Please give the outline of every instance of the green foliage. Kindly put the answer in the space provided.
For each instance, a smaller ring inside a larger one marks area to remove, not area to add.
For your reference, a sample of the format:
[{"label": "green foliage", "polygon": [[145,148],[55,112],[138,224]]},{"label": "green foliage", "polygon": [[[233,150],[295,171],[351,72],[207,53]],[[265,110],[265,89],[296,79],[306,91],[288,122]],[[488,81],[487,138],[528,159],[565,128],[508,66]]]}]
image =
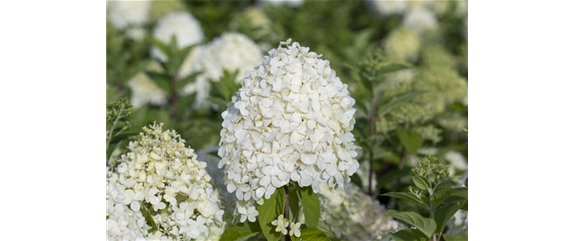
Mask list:
[{"label": "green foliage", "polygon": [[[409,187],[409,192],[391,192],[384,195],[387,196],[405,200],[424,208],[426,212],[430,214],[430,217],[424,217],[415,212],[398,212],[394,210],[387,211],[387,215],[391,216],[404,222],[422,232],[427,238],[431,238],[438,241],[442,235],[448,221],[459,210],[467,209],[468,199],[468,188],[453,188],[448,178],[448,173],[447,166],[439,162],[435,157],[427,156],[420,161],[417,167],[412,170],[412,178],[414,185]],[[392,235],[399,240],[419,240],[420,238],[413,230],[399,231]]]},{"label": "green foliage", "polygon": [[321,207],[320,206],[318,197],[313,191],[311,187],[302,187],[297,189],[300,198],[302,202],[305,218],[306,225],[309,227],[317,227],[319,220]]},{"label": "green foliage", "polygon": [[115,150],[115,146],[120,142],[126,138],[135,134],[128,131],[131,127],[130,120],[133,111],[130,102],[125,98],[120,100],[111,102],[107,105],[106,112],[106,160],[109,160],[112,152]]},{"label": "green foliage", "polygon": [[246,222],[244,223],[239,223],[228,228],[225,231],[222,235],[220,240],[223,241],[232,241],[245,239],[256,235],[260,232],[261,232],[261,228],[260,227],[257,223]]},{"label": "green foliage", "polygon": [[274,226],[271,224],[273,220],[277,219],[279,215],[283,214],[284,210],[285,202],[285,192],[283,188],[278,188],[275,192],[269,199],[265,199],[263,204],[258,206],[257,209],[259,213],[258,219],[259,225],[263,233],[267,240],[278,240],[281,238],[282,234],[275,231]]},{"label": "green foliage", "polygon": [[301,237],[298,238],[293,236],[291,237],[293,241],[303,241],[307,240],[320,241],[329,241],[331,240],[324,232],[317,228],[312,227],[310,228],[306,228],[301,230]]}]

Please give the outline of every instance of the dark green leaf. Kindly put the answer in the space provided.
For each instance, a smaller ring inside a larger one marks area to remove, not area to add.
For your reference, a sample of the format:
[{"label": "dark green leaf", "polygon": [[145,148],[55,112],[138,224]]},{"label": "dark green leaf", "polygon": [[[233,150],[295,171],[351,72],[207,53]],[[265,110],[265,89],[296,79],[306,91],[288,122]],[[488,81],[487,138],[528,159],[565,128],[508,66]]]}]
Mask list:
[{"label": "dark green leaf", "polygon": [[313,241],[330,241],[329,237],[322,231],[318,228],[310,227],[311,228],[306,228],[301,230],[301,237],[297,238],[298,237],[291,236],[293,240],[294,241],[308,241],[306,240]]},{"label": "dark green leaf", "polygon": [[296,184],[290,185],[289,186],[289,206],[291,211],[293,215],[291,218],[293,220],[298,220],[298,217],[300,209],[300,199],[298,189],[300,188],[298,184],[294,183]]},{"label": "dark green leaf", "polygon": [[258,218],[261,229],[266,239],[271,241],[275,240],[279,240],[282,236],[282,234],[275,231],[275,227],[271,224],[273,220],[277,219],[279,215],[283,214],[284,210],[285,200],[285,193],[283,188],[279,188],[272,194],[270,198],[264,201],[263,205],[257,207],[259,214]]},{"label": "dark green leaf", "polygon": [[406,200],[422,206],[428,209],[428,206],[421,200],[412,193],[402,192],[390,192],[382,195],[392,197],[398,198],[402,200]]},{"label": "dark green leaf", "polygon": [[405,229],[395,233],[390,234],[394,237],[395,241],[426,241],[429,239],[423,233],[416,229]]},{"label": "dark green leaf", "polygon": [[443,239],[446,241],[468,241],[468,237],[467,236],[451,235],[445,235],[447,234],[443,235]]},{"label": "dark green leaf", "polygon": [[421,147],[422,143],[422,137],[417,133],[411,130],[399,129],[398,128],[397,133],[397,134],[401,142],[405,148],[409,153],[413,155],[417,155],[417,150]]},{"label": "dark green leaf", "polygon": [[379,70],[379,74],[386,74],[402,70],[410,68],[411,67],[407,64],[403,63],[390,63],[384,66],[383,66],[381,70]]},{"label": "dark green leaf", "polygon": [[416,175],[413,175],[413,181],[416,187],[417,187],[420,189],[428,191],[430,194],[430,190],[431,188],[429,183],[427,179],[426,181],[426,178]]},{"label": "dark green leaf", "polygon": [[151,40],[152,44],[156,47],[164,54],[169,57],[171,54],[166,44],[159,40],[154,38],[151,38]]},{"label": "dark green leaf", "polygon": [[243,223],[239,223],[231,227],[227,228],[221,237],[220,241],[234,241],[240,239],[246,238],[250,236],[255,235],[259,232],[261,232],[261,230],[258,224],[256,223],[247,222]]},{"label": "dark green leaf", "polygon": [[429,218],[424,217],[419,214],[415,212],[398,212],[394,210],[389,210],[387,213],[388,216],[393,217],[411,225],[415,227],[425,234],[429,238],[434,234],[437,227],[435,221]]},{"label": "dark green leaf", "polygon": [[170,77],[165,74],[161,73],[151,72],[147,71],[146,74],[150,79],[152,79],[155,84],[162,89],[168,93],[172,92],[171,91],[171,88]]},{"label": "dark green leaf", "polygon": [[441,208],[438,209],[435,213],[435,218],[434,218],[437,225],[436,233],[441,233],[449,219],[460,209],[465,205],[466,205],[467,201],[465,200],[461,200],[463,201],[458,201],[447,204]]},{"label": "dark green leaf", "polygon": [[140,210],[145,219],[147,224],[152,227],[148,230],[148,233],[152,233],[158,230],[158,228],[149,209],[147,208],[145,204],[142,204]]},{"label": "dark green leaf", "polygon": [[305,222],[308,227],[317,227],[320,215],[320,207],[319,200],[317,196],[313,191],[311,187],[303,187],[299,188],[299,195],[302,201],[305,218]]}]

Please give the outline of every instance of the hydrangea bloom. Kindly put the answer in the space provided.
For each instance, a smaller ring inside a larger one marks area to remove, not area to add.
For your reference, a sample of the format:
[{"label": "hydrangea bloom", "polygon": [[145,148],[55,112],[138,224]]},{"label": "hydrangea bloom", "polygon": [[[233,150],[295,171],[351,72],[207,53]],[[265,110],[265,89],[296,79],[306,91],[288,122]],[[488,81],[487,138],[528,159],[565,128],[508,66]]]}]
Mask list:
[{"label": "hydrangea bloom", "polygon": [[448,229],[447,234],[454,235],[459,235],[468,236],[468,211],[460,210],[454,214],[454,216],[447,223],[447,225]]},{"label": "hydrangea bloom", "polygon": [[417,59],[420,48],[421,43],[419,37],[411,30],[407,28],[402,27],[392,31],[390,35],[384,43],[384,47],[388,56],[394,60],[403,61],[414,61]]},{"label": "hydrangea bloom", "polygon": [[[172,36],[176,37],[179,49],[201,42],[204,38],[204,34],[201,26],[197,19],[196,19],[190,14],[186,12],[177,12],[166,15],[159,20],[153,31],[153,37],[167,44],[171,41]],[[165,61],[167,57],[162,53],[160,49],[153,47],[151,50],[151,55],[156,58],[162,61]]]},{"label": "hydrangea bloom", "polygon": [[150,1],[125,1],[107,1],[108,14],[108,18],[117,29],[122,30],[128,29],[130,27],[139,27],[143,25],[148,21],[149,17],[150,5]]},{"label": "hydrangea bloom", "polygon": [[438,27],[438,23],[435,14],[430,10],[426,8],[420,7],[416,7],[410,10],[409,10],[404,19],[403,24],[418,34],[423,34],[425,31],[435,29]]},{"label": "hydrangea bloom", "polygon": [[128,85],[132,92],[131,97],[131,102],[134,107],[137,108],[149,103],[155,105],[162,105],[166,103],[168,97],[166,92],[155,84],[145,73],[142,72],[137,74],[129,80]]},{"label": "hydrangea bloom", "polygon": [[383,1],[379,0],[368,0],[368,3],[370,3],[378,13],[384,16],[395,14],[400,14],[404,12],[408,7],[408,1],[406,0],[387,0]]},{"label": "hydrangea bloom", "polygon": [[320,226],[327,230],[331,230],[337,238],[344,240],[373,240],[387,231],[396,230],[399,226],[398,222],[389,217],[385,216],[386,209],[375,200],[363,193],[358,186],[351,183],[344,189],[334,189],[324,184],[320,186],[319,197],[321,205],[321,211]]},{"label": "hydrangea bloom", "polygon": [[198,53],[193,53],[195,60],[187,61],[180,71],[180,75],[186,75],[192,72],[201,71],[201,75],[196,78],[195,82],[185,87],[184,92],[187,94],[195,92],[197,93],[196,105],[201,106],[205,104],[211,88],[210,82],[219,80],[223,76],[224,70],[229,72],[238,71],[237,79],[238,83],[244,75],[244,72],[250,69],[255,65],[261,62],[263,58],[261,49],[250,39],[243,34],[235,33],[225,33],[204,47],[197,49]]},{"label": "hydrangea bloom", "polygon": [[[137,140],[129,143],[128,147],[129,151],[122,156],[122,162],[115,171],[108,174],[108,239],[133,239],[140,237],[151,239],[168,239],[177,240],[181,239],[208,240],[215,239],[223,233],[223,228],[225,224],[222,219],[223,211],[220,206],[219,196],[209,183],[211,179],[205,170],[206,163],[197,161],[193,149],[185,147],[185,143],[175,131],[162,131],[162,124],[155,124],[148,127],[144,127]],[[157,232],[147,233],[150,228],[145,221],[146,212],[151,215],[157,226]]]},{"label": "hydrangea bloom", "polygon": [[224,178],[229,192],[234,192],[239,200],[236,205],[247,207],[263,202],[263,197],[268,198],[279,188],[293,180],[303,187],[311,185],[316,193],[321,183],[326,183],[330,186],[337,185],[341,187],[350,181],[350,176],[354,174],[359,166],[355,158],[357,154],[352,131],[355,121],[353,117],[355,110],[353,106],[355,101],[350,95],[346,85],[341,82],[326,60],[322,60],[319,55],[289,40],[282,42],[277,49],[272,49],[260,64],[247,73],[241,87],[222,115],[223,119],[220,144],[218,154],[222,158],[219,164],[220,168],[224,167]]},{"label": "hydrangea bloom", "polygon": [[449,169],[448,167],[450,177],[451,176],[455,176],[456,171],[463,171],[467,170],[468,167],[466,159],[460,152],[452,151],[448,151],[448,152],[444,154],[444,159],[448,161],[449,165]]},{"label": "hydrangea bloom", "polygon": [[258,0],[263,3],[267,3],[279,6],[280,5],[284,5],[295,8],[300,6],[303,4],[304,0]]}]

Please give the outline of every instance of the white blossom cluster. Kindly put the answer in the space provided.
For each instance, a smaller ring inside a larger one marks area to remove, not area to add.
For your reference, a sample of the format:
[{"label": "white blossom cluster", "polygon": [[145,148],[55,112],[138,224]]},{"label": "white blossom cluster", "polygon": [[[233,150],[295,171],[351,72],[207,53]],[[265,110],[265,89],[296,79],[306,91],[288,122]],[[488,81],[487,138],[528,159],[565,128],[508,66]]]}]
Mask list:
[{"label": "white blossom cluster", "polygon": [[416,7],[410,10],[409,10],[405,17],[403,21],[404,26],[412,30],[416,33],[422,35],[425,31],[432,30],[438,28],[438,22],[434,12],[428,8],[420,7]]},{"label": "white blossom cluster", "polygon": [[450,2],[446,1],[427,1],[405,0],[367,0],[377,13],[383,16],[387,16],[396,14],[403,15],[403,25],[409,28],[418,34],[422,34],[428,30],[436,29],[438,26],[436,15],[444,14]]},{"label": "white blossom cluster", "polygon": [[457,171],[464,171],[468,169],[468,166],[466,158],[460,152],[452,151],[448,151],[448,152],[444,154],[444,159],[448,161],[449,165],[448,171],[450,176],[454,176],[455,175]]},{"label": "white blossom cluster", "polygon": [[189,55],[193,55],[188,58],[182,67],[179,74],[185,76],[193,72],[200,71],[201,73],[196,79],[194,83],[187,85],[184,89],[184,93],[188,94],[193,93],[197,93],[196,102],[197,106],[202,106],[205,104],[211,88],[211,81],[217,82],[223,75],[224,71],[234,72],[238,70],[237,79],[238,83],[243,79],[245,71],[249,70],[255,65],[262,62],[263,56],[262,51],[258,45],[249,38],[242,34],[236,33],[225,33],[205,46],[198,48]]},{"label": "white blossom cluster", "polygon": [[399,226],[398,222],[389,217],[385,216],[386,211],[385,207],[379,204],[379,202],[364,194],[359,187],[353,184],[348,184],[345,189],[334,189],[326,185],[320,185],[319,198],[321,205],[321,211],[320,226],[327,230],[331,230],[337,238],[344,240],[372,240],[377,238],[387,231],[396,230]]},{"label": "white blossom cluster", "polygon": [[288,6],[294,8],[301,6],[303,4],[304,0],[259,0],[259,2],[266,4],[272,4],[277,6],[281,6],[283,5]]},{"label": "white blossom cluster", "polygon": [[128,81],[128,86],[132,92],[130,101],[134,108],[138,108],[147,104],[159,105],[163,105],[167,103],[168,96],[166,92],[155,84],[145,73],[142,72],[137,74]]},{"label": "white blossom cluster", "polygon": [[[202,27],[197,19],[189,13],[185,12],[176,12],[165,15],[161,18],[153,30],[153,37],[166,44],[170,42],[173,36],[175,36],[179,48],[181,49],[188,46],[199,43],[204,39],[204,35]],[[161,61],[166,61],[167,58],[163,52],[155,46],[150,51],[151,56],[157,58]]]},{"label": "white blossom cluster", "polygon": [[257,216],[251,209],[256,202],[262,205],[263,197],[268,198],[279,188],[293,181],[303,187],[311,186],[316,193],[321,183],[326,183],[330,186],[344,186],[359,167],[352,129],[355,122],[353,116],[356,111],[353,107],[355,101],[350,95],[346,85],[341,82],[326,60],[322,60],[320,55],[290,40],[281,43],[277,48],[269,51],[269,56],[265,56],[262,64],[255,67],[247,73],[242,85],[222,115],[223,119],[220,144],[218,155],[222,158],[218,166],[224,169],[228,192],[235,192],[238,199],[238,210],[242,217]]},{"label": "white blossom cluster", "polygon": [[461,235],[468,236],[468,211],[460,210],[458,210],[454,215],[447,223],[448,230],[447,233],[451,235]]},{"label": "white blossom cluster", "polygon": [[125,31],[126,35],[131,39],[137,41],[143,40],[146,34],[145,25],[149,20],[151,5],[150,1],[146,0],[127,0],[117,1],[107,1],[108,18],[115,28],[122,31]]},{"label": "white blossom cluster", "polygon": [[[154,124],[148,127],[144,127],[137,140],[130,142],[128,146],[129,152],[123,155],[121,162],[114,172],[108,173],[107,200],[108,204],[107,215],[107,234],[109,240],[133,240],[138,237],[154,240],[178,240],[182,239],[207,240],[217,239],[223,232],[224,222],[222,218],[224,212],[221,208],[218,194],[209,182],[211,179],[205,170],[206,163],[197,161],[195,153],[192,149],[185,146],[185,141],[174,131],[162,131],[163,124]],[[148,233],[151,227],[146,219],[146,213],[150,214],[157,227],[157,232]]]},{"label": "white blossom cluster", "polygon": [[414,31],[410,29],[405,27],[401,27],[391,32],[388,38],[384,41],[383,45],[386,52],[388,56],[394,60],[401,61],[414,61],[418,58],[418,54],[421,46],[421,42],[419,37]]}]

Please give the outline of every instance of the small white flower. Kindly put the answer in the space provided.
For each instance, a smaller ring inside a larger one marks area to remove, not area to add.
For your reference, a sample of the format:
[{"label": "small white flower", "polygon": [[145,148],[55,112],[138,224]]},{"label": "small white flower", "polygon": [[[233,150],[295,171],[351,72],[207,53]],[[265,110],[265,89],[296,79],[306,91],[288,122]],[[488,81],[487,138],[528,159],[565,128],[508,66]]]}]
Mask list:
[{"label": "small white flower", "polygon": [[301,236],[301,232],[300,229],[301,223],[297,222],[291,222],[290,224],[290,228],[289,235],[292,236],[299,237]]},{"label": "small white flower", "polygon": [[276,220],[272,221],[272,225],[276,226],[276,227],[275,231],[278,232],[283,233],[281,234],[285,235],[288,233],[287,228],[289,225],[289,220],[285,219],[282,213]]},{"label": "small white flower", "polygon": [[256,210],[254,206],[247,207],[239,206],[238,209],[238,211],[241,215],[240,221],[244,223],[246,219],[250,221],[251,222],[255,222],[256,220],[256,216],[258,215],[258,211]]}]

